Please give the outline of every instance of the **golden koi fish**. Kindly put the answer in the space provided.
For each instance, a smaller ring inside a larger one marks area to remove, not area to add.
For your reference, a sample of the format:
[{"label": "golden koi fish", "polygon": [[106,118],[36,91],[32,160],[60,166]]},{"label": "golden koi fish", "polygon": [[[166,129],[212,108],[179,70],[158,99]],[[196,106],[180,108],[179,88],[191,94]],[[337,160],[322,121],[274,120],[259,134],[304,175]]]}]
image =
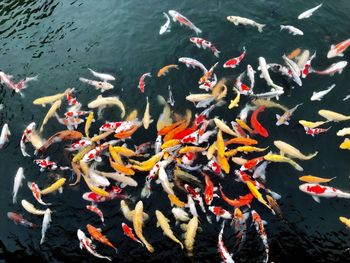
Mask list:
[{"label": "golden koi fish", "polygon": [[189,256],[191,256],[193,252],[193,248],[197,231],[198,229],[198,217],[196,216],[194,216],[189,222],[186,227],[186,231],[184,236],[185,240],[185,247],[188,252]]},{"label": "golden koi fish", "polygon": [[146,247],[149,252],[153,253],[154,251],[154,249],[151,244],[147,241],[143,235],[142,231],[143,221],[143,203],[141,200],[136,204],[135,211],[133,218],[133,225],[135,232],[136,235],[142,242]]},{"label": "golden koi fish", "polygon": [[41,194],[43,195],[51,193],[61,188],[64,184],[66,180],[65,178],[61,178],[59,179],[48,187],[42,190],[40,190]]},{"label": "golden koi fish", "polygon": [[68,93],[69,93],[71,89],[69,88],[64,91],[66,92],[56,94],[56,95],[47,96],[35,99],[32,104],[39,105],[45,106],[47,104],[51,104],[60,99],[64,97]]},{"label": "golden koi fish", "polygon": [[299,180],[304,182],[311,183],[327,183],[331,181],[337,177],[327,178],[323,178],[310,175],[306,175],[304,176],[299,177]]},{"label": "golden koi fish", "polygon": [[268,205],[267,201],[263,198],[261,194],[258,190],[254,185],[252,182],[248,181],[246,183],[249,189],[253,195],[259,202],[263,204],[272,211],[273,211],[271,207]]},{"label": "golden koi fish", "polygon": [[49,119],[54,116],[54,115],[59,108],[60,108],[62,101],[60,98],[59,100],[55,101],[50,108],[47,113],[43,120],[42,124],[39,130],[41,134],[42,130],[43,132],[44,125],[46,125]]},{"label": "golden koi fish", "polygon": [[274,145],[279,149],[282,155],[284,155],[284,154],[290,157],[291,158],[295,158],[303,160],[309,160],[315,157],[318,153],[317,151],[314,153],[309,155],[305,155],[300,152],[299,150],[292,146],[284,142],[279,140],[280,141],[274,141]]},{"label": "golden koi fish", "polygon": [[92,122],[96,121],[94,119],[94,113],[95,112],[91,111],[88,116],[86,120],[85,127],[85,134],[87,138],[91,138],[89,136],[89,130],[91,126]]},{"label": "golden koi fish", "polygon": [[303,171],[303,168],[301,166],[291,159],[287,157],[280,155],[276,154],[272,154],[270,153],[264,156],[264,158],[265,160],[273,162],[284,162],[288,163],[293,166],[296,170],[301,171]]}]

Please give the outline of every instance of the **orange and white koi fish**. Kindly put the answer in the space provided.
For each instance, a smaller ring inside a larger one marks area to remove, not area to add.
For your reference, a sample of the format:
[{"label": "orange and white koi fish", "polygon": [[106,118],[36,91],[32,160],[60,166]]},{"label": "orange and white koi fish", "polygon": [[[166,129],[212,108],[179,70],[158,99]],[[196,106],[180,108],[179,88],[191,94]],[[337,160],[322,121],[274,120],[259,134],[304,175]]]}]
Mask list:
[{"label": "orange and white koi fish", "polygon": [[102,93],[108,90],[110,90],[114,88],[115,87],[111,84],[107,82],[103,81],[99,81],[91,80],[84,78],[81,77],[78,79],[82,82],[95,87],[97,91],[98,90],[101,90]]},{"label": "orange and white koi fish", "polygon": [[251,211],[252,217],[252,219],[256,229],[264,245],[265,249],[266,256],[263,262],[266,263],[268,262],[269,256],[269,246],[266,233],[265,230],[263,221],[258,213],[254,210]]},{"label": "orange and white koi fish", "polygon": [[178,69],[179,67],[178,65],[174,64],[169,64],[171,65],[167,65],[163,67],[158,71],[157,76],[158,77],[164,76],[168,73],[170,69],[175,68],[173,69]]},{"label": "orange and white koi fish", "polygon": [[224,263],[234,263],[234,260],[232,258],[232,254],[230,254],[224,244],[223,239],[223,234],[225,223],[225,221],[223,221],[221,230],[220,231],[218,238],[218,249],[222,259]]},{"label": "orange and white koi fish", "polygon": [[29,188],[32,192],[35,199],[41,204],[46,206],[47,205],[52,205],[49,203],[45,203],[41,198],[41,194],[40,190],[38,186],[35,182],[28,182],[28,186]]},{"label": "orange and white koi fish", "polygon": [[142,242],[138,239],[137,239],[133,233],[132,227],[131,229],[126,223],[122,223],[122,227],[124,234],[136,242],[140,243],[143,247],[144,246]]},{"label": "orange and white koi fish", "polygon": [[197,35],[202,32],[199,28],[198,28],[188,19],[187,18],[176,11],[174,10],[169,10],[168,12],[169,14],[172,18],[175,23],[176,21],[180,23],[180,25],[184,25],[195,31],[195,32]]},{"label": "orange and white koi fish", "polygon": [[91,236],[96,240],[114,249],[117,254],[118,250],[98,229],[93,226],[89,224],[87,225],[87,229]]},{"label": "orange and white koi fish", "polygon": [[336,45],[331,45],[331,47],[328,53],[327,54],[327,58],[332,58],[337,56],[341,57],[345,55],[342,53],[346,51],[346,50],[350,45],[350,39],[348,39],[341,42]]},{"label": "orange and white koi fish", "polygon": [[99,216],[103,224],[104,224],[104,217],[103,213],[97,206],[91,205],[87,205],[86,208],[92,212],[93,212]]},{"label": "orange and white koi fish", "polygon": [[86,234],[79,229],[77,231],[77,236],[79,240],[80,244],[79,245],[80,249],[82,249],[84,248],[90,253],[94,256],[98,258],[106,259],[110,261],[112,261],[112,259],[106,256],[103,256],[97,253],[95,249],[95,247],[92,243],[91,238],[90,240],[87,236],[86,238]]},{"label": "orange and white koi fish", "polygon": [[140,77],[138,87],[142,93],[144,93],[145,87],[145,78],[147,77],[151,77],[151,73],[149,72],[147,73],[145,73]]}]

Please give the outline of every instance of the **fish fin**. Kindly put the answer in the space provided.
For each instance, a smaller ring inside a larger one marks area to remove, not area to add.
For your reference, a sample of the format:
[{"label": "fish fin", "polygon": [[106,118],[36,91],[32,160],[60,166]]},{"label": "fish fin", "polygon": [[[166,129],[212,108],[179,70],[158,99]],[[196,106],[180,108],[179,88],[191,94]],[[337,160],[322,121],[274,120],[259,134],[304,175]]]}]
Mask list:
[{"label": "fish fin", "polygon": [[285,125],[289,125],[289,122],[287,121],[284,122]]},{"label": "fish fin", "polygon": [[261,33],[263,31],[263,27],[267,26],[265,24],[261,24],[259,25],[258,26],[258,31]]},{"label": "fish fin", "polygon": [[262,221],[263,225],[267,225],[269,223],[267,221],[263,220]]},{"label": "fish fin", "polygon": [[219,222],[220,218],[221,217],[217,215],[216,217],[216,221]]},{"label": "fish fin", "polygon": [[79,246],[79,247],[82,251],[83,248],[83,245],[80,241]]},{"label": "fish fin", "polygon": [[98,156],[95,158],[96,162],[102,162],[102,158],[99,156]]},{"label": "fish fin", "polygon": [[312,197],[314,200],[315,201],[318,203],[320,203],[320,198],[316,196],[311,195],[313,196]]},{"label": "fish fin", "polygon": [[263,78],[263,74],[260,74],[259,77],[262,78]]},{"label": "fish fin", "polygon": [[279,114],[276,114],[277,121],[281,116]]},{"label": "fish fin", "polygon": [[58,190],[58,191],[61,195],[63,192],[63,187],[60,187]]},{"label": "fish fin", "polygon": [[342,53],[340,53],[336,56],[343,57],[345,55]]}]

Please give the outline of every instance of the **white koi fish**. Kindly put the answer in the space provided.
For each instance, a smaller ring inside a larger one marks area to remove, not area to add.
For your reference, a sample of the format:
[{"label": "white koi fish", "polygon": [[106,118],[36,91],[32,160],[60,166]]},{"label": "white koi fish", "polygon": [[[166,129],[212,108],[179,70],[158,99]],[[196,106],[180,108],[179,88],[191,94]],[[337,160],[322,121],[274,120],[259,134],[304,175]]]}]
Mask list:
[{"label": "white koi fish", "polygon": [[251,91],[253,90],[255,83],[255,75],[256,71],[252,68],[252,66],[248,64],[247,67],[247,75],[250,81],[250,87]]},{"label": "white koi fish", "polygon": [[79,229],[77,231],[77,236],[79,240],[80,244],[79,245],[80,249],[85,249],[94,256],[98,258],[106,259],[110,261],[112,261],[112,259],[106,256],[103,256],[97,253],[95,249],[95,247],[92,243],[91,239],[87,238],[84,232]]},{"label": "white koi fish", "polygon": [[115,79],[115,77],[109,74],[101,73],[96,72],[89,68],[88,69],[92,74],[94,76],[100,79],[105,82],[110,81],[114,81]]},{"label": "white koi fish", "polygon": [[170,21],[171,21],[168,15],[164,12],[163,13],[164,16],[167,20],[164,25],[161,26],[159,33],[159,35],[163,35],[162,34],[172,31],[170,29]]},{"label": "white koi fish", "polygon": [[16,203],[17,201],[17,194],[19,189],[22,185],[22,180],[25,179],[24,173],[24,169],[21,167],[19,167],[16,174],[14,178],[13,195],[13,203]]},{"label": "white koi fish", "polygon": [[208,71],[204,65],[200,62],[192,58],[184,57],[182,57],[178,59],[179,62],[184,63],[187,67],[191,67],[193,68],[197,67],[201,69],[204,72],[202,73],[206,73]]},{"label": "white koi fish", "polygon": [[261,33],[263,31],[263,27],[267,26],[264,24],[257,23],[256,21],[246,18],[238,16],[229,16],[228,15],[227,20],[237,26],[240,24],[245,25],[249,25],[255,27],[257,27],[259,32]]},{"label": "white koi fish", "polygon": [[223,234],[225,223],[225,221],[223,221],[221,230],[220,231],[218,238],[218,249],[222,259],[224,263],[234,263],[234,260],[232,258],[232,254],[230,254],[224,244],[223,239]]},{"label": "white koi fish", "polygon": [[334,63],[328,68],[322,71],[321,71],[316,70],[312,71],[320,75],[328,75],[332,76],[336,73],[337,73],[341,74],[343,70],[347,65],[348,62],[346,61],[339,61],[341,62]]},{"label": "white koi fish", "polygon": [[269,86],[270,86],[277,91],[282,91],[283,93],[283,87],[276,85],[272,80],[269,74],[268,69],[265,58],[261,57],[259,57],[259,65],[258,70],[260,70],[261,71],[260,78],[264,78]]},{"label": "white koi fish", "polygon": [[7,123],[5,123],[2,128],[0,138],[0,149],[2,149],[4,145],[8,142],[9,142],[9,138],[11,134],[11,132],[10,131]]},{"label": "white koi fish", "polygon": [[302,86],[302,82],[300,78],[301,72],[299,66],[293,61],[284,55],[282,57],[288,67],[289,68],[292,75],[293,80],[300,86]]},{"label": "white koi fish", "polygon": [[299,29],[293,26],[289,25],[280,25],[280,31],[285,30],[286,30],[290,33],[294,35],[304,35],[304,33]]},{"label": "white koi fish", "polygon": [[321,7],[322,7],[323,3],[320,4],[313,8],[307,10],[301,13],[298,17],[299,21],[301,19],[305,19],[311,17],[315,11]]},{"label": "white koi fish", "polygon": [[310,99],[312,101],[316,101],[314,100],[321,101],[321,99],[333,89],[336,85],[334,84],[332,85],[328,88],[325,90],[324,90],[317,92],[314,91]]},{"label": "white koi fish", "polygon": [[49,228],[51,221],[51,214],[52,212],[48,207],[45,211],[45,212],[42,224],[42,232],[41,230],[42,235],[40,243],[41,245],[44,242],[47,229]]},{"label": "white koi fish", "polygon": [[335,197],[340,198],[345,198],[349,199],[350,197],[350,193],[347,193],[335,188],[327,186],[320,185],[318,184],[306,183],[299,186],[299,189],[304,192],[312,196],[312,197],[315,201],[319,203],[320,201],[319,197],[331,198]]}]

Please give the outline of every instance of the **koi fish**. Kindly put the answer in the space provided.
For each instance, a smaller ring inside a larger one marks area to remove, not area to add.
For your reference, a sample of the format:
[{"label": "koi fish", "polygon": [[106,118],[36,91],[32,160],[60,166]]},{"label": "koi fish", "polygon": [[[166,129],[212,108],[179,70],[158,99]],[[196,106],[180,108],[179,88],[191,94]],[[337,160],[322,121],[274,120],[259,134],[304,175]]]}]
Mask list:
[{"label": "koi fish", "polygon": [[175,23],[176,21],[180,23],[180,25],[184,25],[195,31],[195,32],[197,35],[203,32],[198,28],[188,19],[187,18],[176,11],[174,10],[169,10],[168,12],[169,14],[172,18]]},{"label": "koi fish", "polygon": [[24,180],[25,178],[24,173],[24,169],[21,167],[19,167],[14,178],[13,195],[13,203],[16,203],[17,201],[17,194],[19,189],[22,185],[23,178]]},{"label": "koi fish", "polygon": [[192,58],[184,57],[182,57],[178,59],[179,62],[184,63],[187,67],[191,67],[193,68],[197,67],[201,69],[204,72],[202,73],[206,73],[208,71],[204,65],[200,62]]},{"label": "koi fish", "polygon": [[40,171],[42,172],[46,170],[44,169],[53,170],[58,170],[56,169],[63,170],[70,170],[70,167],[62,167],[57,165],[57,163],[49,160],[49,157],[45,158],[47,159],[35,159],[34,162],[40,167]]},{"label": "koi fish", "polygon": [[302,86],[302,82],[300,78],[301,72],[301,71],[298,65],[292,60],[285,56],[285,53],[282,57],[287,66],[290,71],[293,81],[297,83],[300,86]]},{"label": "koi fish", "polygon": [[345,127],[347,128],[344,128],[338,131],[336,135],[338,136],[342,136],[349,135],[350,133],[350,128],[349,127]]},{"label": "koi fish", "polygon": [[257,28],[260,33],[263,31],[263,27],[267,26],[264,24],[260,24],[253,20],[247,18],[236,16],[229,16],[228,15],[227,20],[232,23],[236,26],[240,25],[239,24],[252,26]]},{"label": "koi fish", "polygon": [[138,239],[137,239],[133,233],[132,227],[131,229],[126,223],[122,223],[122,227],[124,234],[136,242],[140,243],[143,247],[143,243]]},{"label": "koi fish", "polygon": [[80,109],[81,107],[81,103],[79,103],[77,99],[72,97],[73,92],[75,89],[73,88],[71,89],[68,90],[70,91],[67,91],[66,95],[65,95],[69,105],[73,107],[70,108],[74,109],[72,108],[76,109]]},{"label": "koi fish", "polygon": [[55,182],[46,188],[42,190],[40,190],[40,193],[43,195],[45,195],[53,192],[57,190],[61,193],[63,192],[62,186],[63,186],[66,180],[65,178],[61,178],[59,179]]},{"label": "koi fish", "polygon": [[157,210],[155,212],[157,219],[157,227],[161,227],[165,235],[169,237],[172,240],[177,243],[181,246],[181,249],[185,248],[184,247],[181,241],[176,238],[171,229],[169,223],[169,219],[167,219],[161,211]]},{"label": "koi fish", "polygon": [[252,219],[256,229],[264,245],[266,254],[265,258],[263,262],[266,263],[268,262],[269,256],[269,247],[267,237],[264,226],[263,221],[258,213],[254,210],[251,211],[252,217]]},{"label": "koi fish", "polygon": [[312,71],[315,72],[316,74],[323,75],[328,75],[332,76],[336,73],[337,73],[341,74],[343,70],[347,65],[348,62],[346,61],[339,61],[339,62],[331,64],[328,68],[322,71],[314,70]]},{"label": "koi fish", "polygon": [[251,181],[247,180],[249,181],[246,181],[246,183],[253,196],[261,203],[271,210],[272,210],[272,209],[266,201],[262,196],[261,194]]},{"label": "koi fish", "polygon": [[42,124],[39,130],[41,134],[42,130],[43,132],[44,125],[46,125],[49,119],[55,115],[56,111],[60,108],[62,101],[60,98],[59,100],[58,100],[51,105],[53,106],[51,106],[43,120]]},{"label": "koi fish", "polygon": [[92,142],[90,140],[86,139],[82,139],[76,142],[72,143],[70,147],[65,148],[65,150],[70,151],[79,151],[86,147],[87,146],[92,145]]},{"label": "koi fish", "polygon": [[89,138],[89,130],[91,126],[92,122],[95,122],[94,116],[94,112],[92,111],[91,111],[86,119],[85,128],[84,130],[85,132],[86,137]]},{"label": "koi fish", "polygon": [[168,87],[168,98],[167,102],[173,107],[175,105],[175,101],[173,95],[173,93],[172,93],[170,85]]},{"label": "koi fish", "polygon": [[28,82],[36,80],[38,80],[38,76],[30,77],[26,77],[25,79],[21,80],[16,84],[12,81],[12,76],[0,71],[0,81],[1,83],[6,85],[9,88],[13,90],[17,93],[19,93],[23,96],[24,95],[20,92],[24,89],[27,88],[28,84]]},{"label": "koi fish", "polygon": [[[124,200],[121,200],[120,205],[121,210],[124,216],[128,221],[133,222],[134,214],[135,214],[135,210],[130,210],[128,206]],[[147,213],[143,212],[143,217],[142,219],[144,222],[148,220],[149,219],[149,215]]]},{"label": "koi fish", "polygon": [[143,125],[146,130],[149,128],[150,123],[154,122],[153,121],[151,118],[151,116],[149,112],[149,104],[148,95],[146,98],[146,107],[142,121]]},{"label": "koi fish", "polygon": [[301,49],[299,48],[298,48],[294,50],[287,56],[289,59],[294,59],[296,57],[301,53]]},{"label": "koi fish", "polygon": [[80,244],[79,245],[80,249],[82,249],[84,248],[90,253],[94,256],[98,258],[106,259],[110,261],[112,261],[112,259],[106,256],[103,256],[97,253],[95,249],[95,247],[92,243],[91,239],[87,238],[84,232],[79,229],[77,231],[77,236],[79,240]]},{"label": "koi fish", "polygon": [[109,74],[104,73],[100,73],[96,72],[89,68],[88,69],[91,73],[94,76],[100,79],[105,82],[110,81],[114,81],[115,79],[115,77]]},{"label": "koi fish", "polygon": [[42,232],[41,230],[42,236],[40,242],[41,245],[45,240],[46,233],[50,225],[51,221],[52,221],[51,216],[52,211],[48,208],[45,211],[43,220],[42,225]]},{"label": "koi fish", "polygon": [[328,110],[320,110],[319,109],[318,114],[325,118],[329,121],[339,122],[340,121],[345,121],[350,119],[350,116],[346,116],[342,114]]},{"label": "koi fish", "polygon": [[336,85],[334,84],[332,85],[325,90],[324,90],[317,92],[314,91],[310,99],[312,101],[316,101],[314,100],[321,101],[321,99],[333,89]]},{"label": "koi fish", "polygon": [[103,213],[97,206],[91,205],[87,205],[86,208],[87,209],[92,212],[98,215],[100,218],[103,224],[104,224],[104,218]]},{"label": "koi fish", "polygon": [[191,37],[190,40],[193,43],[199,48],[203,48],[204,49],[208,48],[209,49],[213,52],[214,56],[216,56],[218,59],[220,51],[210,42],[204,39],[196,37]]},{"label": "koi fish", "polygon": [[133,218],[133,225],[135,232],[136,235],[142,242],[146,247],[149,252],[153,253],[154,251],[154,249],[152,245],[147,241],[143,235],[142,231],[143,223],[143,205],[142,201],[140,201],[136,204],[135,208],[135,212]]},{"label": "koi fish", "polygon": [[266,195],[266,198],[269,204],[272,209],[272,213],[282,219],[283,217],[282,211],[281,210],[277,202],[274,198],[269,195]]},{"label": "koi fish", "polygon": [[[205,181],[206,185],[204,195],[204,200],[207,205],[209,205],[211,204],[214,197],[214,192],[215,190],[214,185],[209,176],[210,175],[204,174],[205,176]],[[217,196],[216,193],[215,196]]]},{"label": "koi fish", "polygon": [[169,64],[171,65],[167,65],[163,67],[158,71],[157,76],[158,77],[164,76],[168,73],[170,69],[175,68],[173,69],[178,69],[179,67],[178,65],[174,64]]},{"label": "koi fish", "polygon": [[293,26],[289,25],[280,25],[280,31],[285,30],[286,30],[293,35],[304,35],[304,33],[299,29]]},{"label": "koi fish", "polygon": [[309,160],[315,157],[318,153],[318,151],[317,151],[314,153],[309,155],[305,155],[303,154],[297,149],[291,145],[286,143],[282,141],[274,141],[274,145],[279,149],[281,153],[286,155],[292,158],[296,158],[302,160]]},{"label": "koi fish", "polygon": [[222,197],[225,202],[231,206],[235,207],[236,208],[243,207],[241,206],[246,206],[250,207],[250,203],[251,203],[254,197],[251,193],[248,194],[243,196],[239,196],[239,198],[237,199],[230,199],[226,196],[222,190],[222,188],[220,185],[220,192]]},{"label": "koi fish", "polygon": [[9,139],[11,135],[11,132],[10,131],[7,123],[5,123],[2,128],[0,138],[0,149],[2,149],[4,145],[8,142],[9,142]]},{"label": "koi fish", "polygon": [[101,110],[108,106],[118,106],[121,111],[121,118],[124,118],[125,114],[125,108],[124,104],[120,101],[119,97],[114,96],[106,97],[102,97],[100,94],[96,99],[92,101],[88,104],[88,108],[92,109],[97,108],[100,110]]},{"label": "koi fish", "polygon": [[46,211],[44,210],[39,210],[35,208],[33,204],[30,203],[24,199],[21,202],[22,207],[28,212],[32,214],[37,215],[43,216],[44,215]]},{"label": "koi fish", "polygon": [[279,126],[283,124],[288,125],[289,125],[289,122],[288,122],[293,114],[297,109],[298,107],[302,105],[302,103],[301,103],[299,104],[298,104],[294,107],[293,108],[286,111],[281,116],[277,114],[276,115],[277,120],[276,125]]},{"label": "koi fish", "polygon": [[[264,78],[268,85],[272,87],[272,88],[276,90],[269,93],[273,94],[274,92],[279,94],[273,95],[275,96],[279,96],[277,95],[283,94],[283,87],[276,85],[272,80],[269,74],[267,65],[266,61],[264,57],[259,57],[258,59],[259,63],[258,70],[260,70],[261,71],[260,78]],[[254,95],[257,96],[258,96],[258,94]],[[265,97],[268,95],[264,95]],[[259,96],[262,97],[262,95]],[[269,94],[268,92],[267,94]],[[269,96],[271,96],[270,94]]]},{"label": "koi fish", "polygon": [[301,13],[298,17],[299,21],[301,19],[305,19],[311,17],[315,11],[319,9],[321,6],[322,8],[323,3],[320,4],[313,8],[307,10]]},{"label": "koi fish", "polygon": [[323,178],[310,175],[307,175],[299,177],[299,180],[307,183],[327,183],[331,181],[337,177],[327,178]]},{"label": "koi fish", "polygon": [[304,128],[306,132],[306,134],[310,135],[314,137],[316,135],[327,132],[331,127],[330,127],[326,129],[320,128]]},{"label": "koi fish", "polygon": [[350,140],[348,138],[344,138],[346,139],[340,144],[339,148],[342,149],[350,149]]},{"label": "koi fish", "polygon": [[224,63],[223,67],[226,68],[234,68],[238,66],[241,61],[242,61],[246,54],[246,49],[247,48],[243,47],[243,51],[241,55],[235,58],[230,59]]},{"label": "koi fish", "polygon": [[87,201],[89,201],[95,203],[110,201],[118,198],[125,199],[129,198],[127,195],[121,194],[121,190],[120,188],[116,186],[112,186],[112,188],[111,189],[107,191],[108,195],[109,196],[103,196],[93,192],[88,192],[83,194],[82,198]]},{"label": "koi fish", "polygon": [[255,133],[260,135],[266,138],[267,137],[269,136],[268,132],[260,123],[257,119],[258,114],[264,111],[265,107],[263,106],[259,106],[253,113],[250,120],[251,127],[253,128],[254,132]]},{"label": "koi fish", "polygon": [[302,78],[306,78],[310,73],[314,71],[311,67],[311,63],[312,61],[316,56],[316,52],[314,52],[314,53],[306,62],[301,69],[301,76]]},{"label": "koi fish", "polygon": [[95,87],[97,91],[98,90],[101,90],[102,93],[108,90],[110,90],[114,88],[115,87],[111,84],[107,82],[103,81],[99,81],[91,80],[84,78],[81,77],[78,79],[82,82]]},{"label": "koi fish", "polygon": [[52,205],[49,203],[45,203],[41,198],[41,194],[40,190],[38,186],[35,182],[28,182],[28,186],[30,190],[31,190],[34,197],[40,204],[47,206],[48,205]]},{"label": "koi fish", "polygon": [[316,128],[324,124],[330,122],[328,121],[322,121],[314,122],[303,120],[299,120],[299,123],[305,128]]},{"label": "koi fish", "polygon": [[284,162],[288,163],[293,166],[296,170],[301,171],[303,171],[303,168],[301,166],[291,159],[281,155],[269,153],[270,154],[265,155],[264,158],[265,160],[273,162]]},{"label": "koi fish", "polygon": [[222,224],[221,230],[220,230],[218,238],[218,249],[222,259],[224,263],[234,263],[234,260],[232,258],[232,254],[230,254],[224,244],[223,239],[223,233],[225,225],[225,220]]},{"label": "koi fish", "polygon": [[23,132],[20,142],[20,146],[22,154],[25,158],[26,156],[30,157],[30,156],[26,151],[26,147],[25,145],[28,141],[29,143],[29,138],[30,138],[32,133],[34,132],[36,127],[36,123],[34,122],[33,122],[29,124]]},{"label": "koi fish", "polygon": [[194,216],[189,222],[186,226],[186,231],[184,235],[185,240],[184,245],[185,243],[185,247],[189,255],[190,256],[191,256],[193,252],[193,248],[198,227],[198,217],[196,216]]},{"label": "koi fish", "polygon": [[17,224],[20,224],[24,226],[32,228],[36,228],[39,227],[39,226],[23,218],[23,216],[19,214],[12,212],[8,212],[7,215],[9,219],[13,221]]},{"label": "koi fish", "polygon": [[247,67],[247,75],[250,81],[250,89],[252,90],[254,88],[255,84],[255,75],[256,71],[252,68],[252,66],[248,64]]},{"label": "koi fish", "polygon": [[161,26],[159,33],[159,35],[163,35],[162,34],[172,31],[170,29],[170,19],[168,15],[164,12],[163,13],[164,16],[167,20],[164,25]]},{"label": "koi fish", "polygon": [[347,193],[333,187],[319,185],[319,184],[310,183],[306,183],[301,185],[300,184],[299,188],[301,191],[311,195],[314,200],[319,203],[320,201],[319,197],[331,198],[335,197],[340,198],[350,198],[350,193]]},{"label": "koi fish", "polygon": [[339,217],[339,220],[344,224],[348,227],[346,228],[350,228],[350,219],[343,217]]},{"label": "koi fish", "polygon": [[328,53],[327,54],[327,58],[332,58],[337,56],[341,57],[343,56],[343,52],[347,51],[346,50],[350,45],[350,39],[348,39],[341,42],[336,45],[331,45],[331,47]]},{"label": "koi fish", "polygon": [[54,95],[47,96],[35,99],[33,102],[33,104],[38,105],[42,105],[44,108],[46,105],[47,104],[51,104],[60,99],[64,97],[69,93],[72,92],[72,89],[68,88],[63,93],[59,93]]},{"label": "koi fish", "polygon": [[240,170],[243,171],[254,169],[257,165],[263,161],[264,161],[264,157],[258,157],[256,158],[255,158],[245,162],[241,167]]},{"label": "koi fish", "polygon": [[178,221],[186,222],[190,220],[188,213],[181,208],[175,207],[173,209],[172,207],[172,212],[174,216],[174,218]]},{"label": "koi fish", "polygon": [[144,81],[146,77],[151,77],[151,73],[149,72],[150,73],[145,73],[140,77],[138,87],[142,93],[144,93],[145,87],[145,81]]},{"label": "koi fish", "polygon": [[83,136],[84,135],[80,132],[78,131],[64,130],[59,132],[58,132],[51,136],[46,142],[38,151],[41,153],[45,152],[52,144],[64,141],[74,140],[80,140]]},{"label": "koi fish", "polygon": [[117,254],[118,250],[98,229],[93,226],[89,224],[86,226],[89,233],[93,238],[94,239],[114,249]]},{"label": "koi fish", "polygon": [[222,218],[226,220],[228,220],[232,219],[233,216],[232,213],[226,210],[221,207],[217,206],[209,206],[208,209],[216,216],[216,220],[217,222]]}]

